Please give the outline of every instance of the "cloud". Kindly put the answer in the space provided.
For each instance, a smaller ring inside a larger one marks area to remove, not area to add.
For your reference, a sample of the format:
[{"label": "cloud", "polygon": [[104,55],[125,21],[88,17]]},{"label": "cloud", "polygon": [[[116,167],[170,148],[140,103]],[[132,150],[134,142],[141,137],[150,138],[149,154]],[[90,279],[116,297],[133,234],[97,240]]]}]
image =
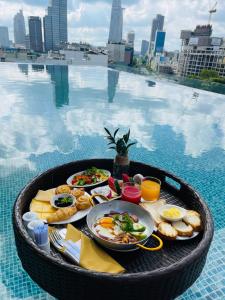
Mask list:
[{"label": "cloud", "polygon": [[[168,50],[180,49],[180,42],[179,38],[181,29],[194,29],[197,24],[206,24],[208,21],[209,0],[169,0],[122,0],[122,4],[125,8],[124,17],[124,38],[129,30],[134,30],[136,34],[135,45],[136,49],[140,49],[142,39],[149,39],[150,35],[152,20],[157,13],[165,15],[165,28],[167,32],[165,45]],[[68,24],[69,40],[74,41],[85,40],[89,42],[103,45],[107,42],[108,36],[112,0],[68,0]],[[0,16],[1,24],[9,26],[11,39],[13,35],[12,24],[13,16],[19,9],[23,7],[25,18],[32,14],[43,16],[48,4],[48,0],[0,0]],[[215,36],[224,36],[225,20],[224,16],[225,12],[225,0],[218,0],[218,9],[217,13],[213,15],[212,19]]]}]

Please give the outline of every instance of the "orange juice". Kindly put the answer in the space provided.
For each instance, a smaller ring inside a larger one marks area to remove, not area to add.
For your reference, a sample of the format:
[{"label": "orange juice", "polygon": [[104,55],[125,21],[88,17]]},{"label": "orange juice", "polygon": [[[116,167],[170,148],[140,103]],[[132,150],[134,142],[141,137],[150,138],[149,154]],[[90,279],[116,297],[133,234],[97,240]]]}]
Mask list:
[{"label": "orange juice", "polygon": [[[141,188],[142,198],[147,201],[154,201],[159,199],[160,195],[160,182],[158,179],[152,180],[147,178],[143,180],[141,184]],[[157,180],[157,183],[156,181]]]}]

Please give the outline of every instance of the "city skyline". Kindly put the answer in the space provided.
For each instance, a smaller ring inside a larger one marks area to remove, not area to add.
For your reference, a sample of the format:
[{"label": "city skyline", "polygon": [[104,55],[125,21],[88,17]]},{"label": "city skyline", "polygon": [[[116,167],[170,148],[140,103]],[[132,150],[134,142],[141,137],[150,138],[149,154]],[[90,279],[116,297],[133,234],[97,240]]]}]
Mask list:
[{"label": "city skyline", "polygon": [[[124,23],[123,38],[125,38],[128,31],[135,30],[135,49],[140,51],[142,39],[149,40],[149,36],[151,31],[151,23],[156,14],[161,14],[165,16],[165,28],[167,35],[165,49],[170,50],[180,49],[180,41],[179,37],[181,29],[191,29],[191,24],[207,24],[208,18],[209,0],[202,0],[200,4],[198,0],[185,0],[181,2],[177,0],[170,1],[170,5],[167,0],[160,0],[156,3],[152,0],[122,0],[122,5],[125,9],[124,14]],[[96,0],[92,1],[88,0],[78,0],[74,1],[70,0],[68,4],[68,39],[70,42],[74,41],[78,42],[81,40],[97,45],[105,45],[108,39],[112,0]],[[28,17],[33,15],[42,17],[46,14],[45,10],[48,5],[48,0],[23,0],[19,1],[13,0],[12,1],[0,0],[0,26],[8,26],[9,30],[9,36],[12,41],[13,37],[13,17],[22,7],[26,24],[26,30],[28,33]],[[224,17],[225,9],[225,1],[218,0],[218,12],[214,14],[212,19],[213,31],[213,36],[224,36],[225,21]]]}]

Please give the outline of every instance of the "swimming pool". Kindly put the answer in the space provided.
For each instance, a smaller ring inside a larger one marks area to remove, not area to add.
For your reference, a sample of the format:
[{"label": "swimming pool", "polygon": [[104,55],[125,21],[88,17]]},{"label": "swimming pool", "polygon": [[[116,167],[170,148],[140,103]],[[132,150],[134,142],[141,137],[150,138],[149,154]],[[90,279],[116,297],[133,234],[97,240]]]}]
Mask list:
[{"label": "swimming pool", "polygon": [[1,215],[0,233],[0,250],[1,254],[0,271],[0,299],[48,299],[52,298],[37,286],[23,270],[17,257],[13,237],[11,218],[12,207],[18,192],[30,179],[48,168],[73,160],[97,157],[113,157],[114,152],[108,152],[104,136],[103,127],[127,129],[131,127],[131,135],[139,143],[130,152],[131,159],[149,163],[171,171],[192,184],[205,199],[211,209],[215,224],[215,235],[208,257],[207,264],[200,278],[179,300],[202,299],[225,299],[225,220],[224,216],[225,190],[225,96],[209,92],[182,86],[164,79],[143,76],[101,67],[23,65],[1,63],[0,68],[0,89],[1,93],[0,120],[0,206]]}]

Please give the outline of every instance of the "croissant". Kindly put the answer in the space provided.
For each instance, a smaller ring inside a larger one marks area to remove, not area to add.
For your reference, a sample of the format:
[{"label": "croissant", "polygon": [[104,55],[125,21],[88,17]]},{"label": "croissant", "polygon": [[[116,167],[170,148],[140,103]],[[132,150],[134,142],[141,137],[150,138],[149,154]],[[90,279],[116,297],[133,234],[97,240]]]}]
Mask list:
[{"label": "croissant", "polygon": [[58,186],[55,191],[56,196],[58,194],[68,193],[68,195],[71,191],[71,188],[67,185],[60,185],[62,186]]},{"label": "croissant", "polygon": [[66,220],[70,218],[72,216],[77,212],[77,210],[76,206],[70,206],[72,207],[61,208],[59,209],[54,213],[47,217],[47,221],[48,223],[52,223]]},{"label": "croissant", "polygon": [[70,193],[71,194],[77,198],[79,198],[79,197],[84,195],[85,193],[86,192],[82,189],[73,189],[75,190],[71,190]]},{"label": "croissant", "polygon": [[84,210],[90,207],[91,206],[90,197],[85,195],[81,196],[76,200],[76,206],[78,210]]}]

